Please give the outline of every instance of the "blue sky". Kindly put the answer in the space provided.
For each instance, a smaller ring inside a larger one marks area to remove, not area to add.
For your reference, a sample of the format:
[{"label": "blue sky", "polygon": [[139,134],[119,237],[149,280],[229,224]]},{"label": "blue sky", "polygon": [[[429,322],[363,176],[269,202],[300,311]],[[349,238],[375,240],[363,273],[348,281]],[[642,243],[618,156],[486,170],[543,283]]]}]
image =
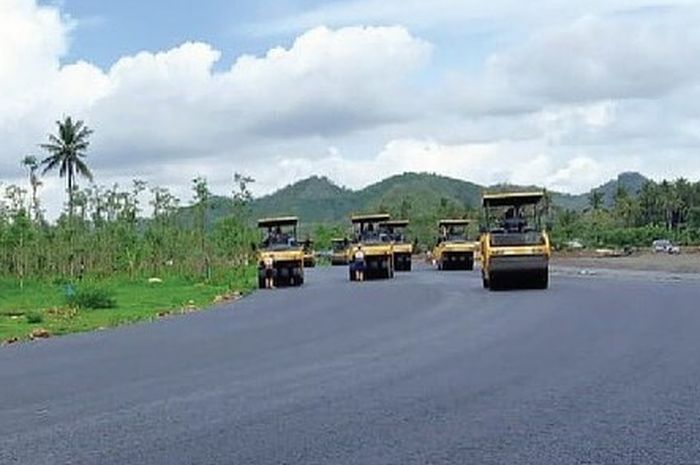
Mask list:
[{"label": "blue sky", "polygon": [[[223,53],[217,69],[228,67],[240,54],[262,54],[274,46],[289,45],[305,27],[292,27],[285,31],[265,30],[264,23],[300,15],[317,7],[342,2],[327,2],[316,0],[208,0],[194,3],[186,0],[151,0],[146,2],[138,0],[104,1],[85,0],[61,0],[61,10],[77,21],[69,52],[63,58],[64,64],[85,59],[106,69],[122,56],[145,50],[154,51],[170,49],[186,41],[203,41],[214,45]],[[447,47],[436,50],[435,65],[477,71],[485,58],[494,48],[518,37],[519,32],[515,24],[505,25],[494,21],[486,23],[473,21],[454,28],[437,30],[429,26],[421,30],[423,35],[438,43],[462,44],[458,47]],[[337,20],[333,22],[338,26],[353,25],[352,21]],[[372,20],[364,23],[382,25],[381,21]],[[57,2],[44,1],[48,6]],[[468,47],[469,53],[465,53],[464,47]]]},{"label": "blue sky", "polygon": [[80,21],[74,34],[70,52],[63,60],[67,62],[86,59],[106,68],[122,56],[144,50],[166,50],[176,46],[187,40],[202,41],[217,45],[224,53],[225,61],[229,61],[242,53],[260,53],[277,44],[280,37],[254,37],[242,31],[246,25],[258,20],[263,12],[270,15],[290,15],[307,6],[312,6],[314,2],[296,2],[263,0],[258,2],[238,0],[215,0],[196,2],[184,0],[123,0],[117,1],[63,0],[62,11]]},{"label": "blue sky", "polygon": [[[35,151],[58,117],[69,114],[86,121],[95,131],[90,159],[100,184],[127,183],[135,176],[168,187],[185,199],[192,175],[206,175],[216,192],[229,192],[234,170],[256,177],[255,192],[260,195],[310,175],[323,175],[355,189],[405,170],[435,172],[486,184],[505,182],[540,185],[566,192],[583,192],[629,169],[657,178],[683,176],[700,179],[700,63],[700,6],[697,0],[531,0],[350,0],[331,2],[316,0],[208,0],[192,1],[2,0],[0,7],[0,42],[14,46],[0,48],[0,135],[7,147],[0,155],[0,184],[20,182],[24,176],[16,160]],[[60,180],[45,179],[46,194],[61,192]]]}]

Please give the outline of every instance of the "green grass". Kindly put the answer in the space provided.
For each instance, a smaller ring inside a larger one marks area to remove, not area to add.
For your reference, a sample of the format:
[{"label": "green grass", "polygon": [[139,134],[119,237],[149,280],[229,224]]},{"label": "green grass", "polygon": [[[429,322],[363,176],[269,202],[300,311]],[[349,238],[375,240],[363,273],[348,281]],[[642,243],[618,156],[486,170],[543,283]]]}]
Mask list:
[{"label": "green grass", "polygon": [[[0,279],[0,342],[16,338],[27,339],[32,331],[39,328],[48,330],[53,336],[94,330],[154,319],[167,312],[175,313],[206,308],[212,305],[217,297],[236,292],[247,293],[256,286],[256,276],[254,267],[232,271],[217,278],[217,282],[199,282],[177,277],[163,278],[163,283],[149,284],[147,278],[132,281],[122,277],[97,281],[89,280],[74,284],[74,288],[88,287],[106,289],[116,301],[116,308],[95,310],[70,308],[67,302],[66,285],[47,282],[25,282],[22,288],[16,280]],[[33,324],[28,321],[37,321],[36,313],[43,317],[43,321]]]}]

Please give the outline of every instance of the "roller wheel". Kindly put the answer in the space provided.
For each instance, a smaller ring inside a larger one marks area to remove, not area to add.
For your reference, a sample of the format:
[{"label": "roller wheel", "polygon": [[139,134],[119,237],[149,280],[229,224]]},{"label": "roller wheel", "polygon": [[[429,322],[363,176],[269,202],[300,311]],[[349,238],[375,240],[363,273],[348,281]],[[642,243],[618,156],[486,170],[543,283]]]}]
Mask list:
[{"label": "roller wheel", "polygon": [[488,278],[488,282],[489,288],[491,291],[495,291],[500,290],[502,286],[502,282],[498,280],[498,279],[494,274],[490,274]]}]

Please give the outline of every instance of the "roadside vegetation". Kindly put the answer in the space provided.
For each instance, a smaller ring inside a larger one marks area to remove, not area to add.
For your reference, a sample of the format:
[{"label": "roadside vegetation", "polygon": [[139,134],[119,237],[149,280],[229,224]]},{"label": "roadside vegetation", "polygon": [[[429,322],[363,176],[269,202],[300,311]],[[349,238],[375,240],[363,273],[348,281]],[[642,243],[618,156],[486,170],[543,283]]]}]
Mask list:
[{"label": "roadside vegetation", "polygon": [[[82,122],[69,117],[57,123],[56,130],[41,147],[44,156],[27,156],[21,162],[27,172],[27,186],[3,185],[0,203],[0,341],[38,337],[119,325],[179,311],[187,311],[248,291],[255,283],[251,243],[257,242],[257,232],[249,226],[250,178],[237,174],[233,176],[231,202],[235,207],[228,216],[210,224],[208,217],[212,198],[206,179],[199,177],[192,181],[193,200],[190,206],[195,215],[186,220],[179,215],[180,201],[165,188],[136,179],[128,186],[94,184],[88,161],[88,152],[92,131]],[[41,202],[42,176],[55,173],[66,181],[66,202],[64,210],[55,221],[47,221]],[[87,187],[81,189],[79,181],[86,181]]]},{"label": "roadside vegetation", "polygon": [[[700,245],[700,182],[692,183],[682,178],[672,181],[655,182],[647,179],[638,189],[632,190],[618,184],[610,195],[602,190],[594,190],[586,197],[586,205],[576,208],[566,208],[555,203],[560,194],[545,191],[545,198],[541,205],[541,217],[550,231],[555,247],[562,250],[574,242],[585,248],[649,248],[655,239],[668,239],[677,244],[688,246]],[[469,234],[476,239],[482,213],[477,200],[459,202],[453,198],[432,196],[421,192],[415,193],[401,191],[396,195],[386,195],[371,207],[371,211],[390,213],[392,217],[410,219],[408,235],[415,239],[418,250],[428,250],[435,243],[437,221],[442,218],[467,218],[475,220],[469,229]],[[347,227],[344,223],[338,222],[322,227],[320,237],[327,238],[327,231],[333,231],[333,236],[347,234]],[[499,186],[489,190],[533,190],[517,186]],[[318,244],[326,245],[325,241],[317,241]]]},{"label": "roadside vegetation", "polygon": [[[434,245],[437,221],[442,218],[473,218],[470,233],[476,239],[481,212],[478,199],[483,188],[474,184],[435,175],[410,173],[395,176],[356,192],[336,186],[324,178],[313,177],[254,201],[248,188],[254,179],[234,173],[230,196],[213,196],[204,177],[192,179],[192,201],[185,205],[166,188],[135,179],[128,185],[101,186],[90,168],[89,148],[93,131],[83,122],[68,117],[56,123],[55,133],[37,147],[41,150],[20,160],[28,179],[21,185],[0,185],[0,341],[48,336],[124,324],[197,308],[248,291],[256,284],[253,244],[259,240],[253,223],[256,216],[297,213],[302,219],[301,240],[312,237],[317,251],[330,249],[330,239],[348,234],[347,216],[351,211],[382,212],[411,221],[408,232],[420,252]],[[619,182],[591,192],[587,198],[547,192],[541,210],[557,249],[574,243],[580,247],[648,248],[654,239],[669,239],[681,245],[700,245],[700,184],[681,179],[656,183],[634,174],[632,189]],[[42,178],[57,174],[66,184],[65,206],[59,217],[49,221],[42,206]],[[501,190],[530,189],[526,187],[498,186]]]},{"label": "roadside vegetation", "polygon": [[700,244],[700,182],[693,183],[681,178],[671,182],[665,180],[659,183],[647,180],[637,192],[630,192],[622,186],[618,187],[614,193],[611,205],[605,205],[603,193],[595,190],[589,195],[587,208],[581,211],[561,209],[554,207],[552,211],[553,223],[552,232],[555,243],[560,246],[565,246],[568,241],[578,240],[586,247],[638,247],[649,248],[655,239],[668,239],[685,246]]}]

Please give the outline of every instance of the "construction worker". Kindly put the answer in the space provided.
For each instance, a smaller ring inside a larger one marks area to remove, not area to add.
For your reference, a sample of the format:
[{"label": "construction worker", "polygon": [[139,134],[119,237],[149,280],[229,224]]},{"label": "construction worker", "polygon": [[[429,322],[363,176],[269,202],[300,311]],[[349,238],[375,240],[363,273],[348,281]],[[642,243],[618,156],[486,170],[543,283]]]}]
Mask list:
[{"label": "construction worker", "polygon": [[360,282],[364,281],[365,261],[365,257],[364,252],[361,245],[359,245],[354,255],[354,266],[355,280]]},{"label": "construction worker", "polygon": [[275,272],[274,267],[274,261],[271,255],[267,255],[263,258],[263,262],[265,277],[265,289],[274,289],[274,276]]}]

